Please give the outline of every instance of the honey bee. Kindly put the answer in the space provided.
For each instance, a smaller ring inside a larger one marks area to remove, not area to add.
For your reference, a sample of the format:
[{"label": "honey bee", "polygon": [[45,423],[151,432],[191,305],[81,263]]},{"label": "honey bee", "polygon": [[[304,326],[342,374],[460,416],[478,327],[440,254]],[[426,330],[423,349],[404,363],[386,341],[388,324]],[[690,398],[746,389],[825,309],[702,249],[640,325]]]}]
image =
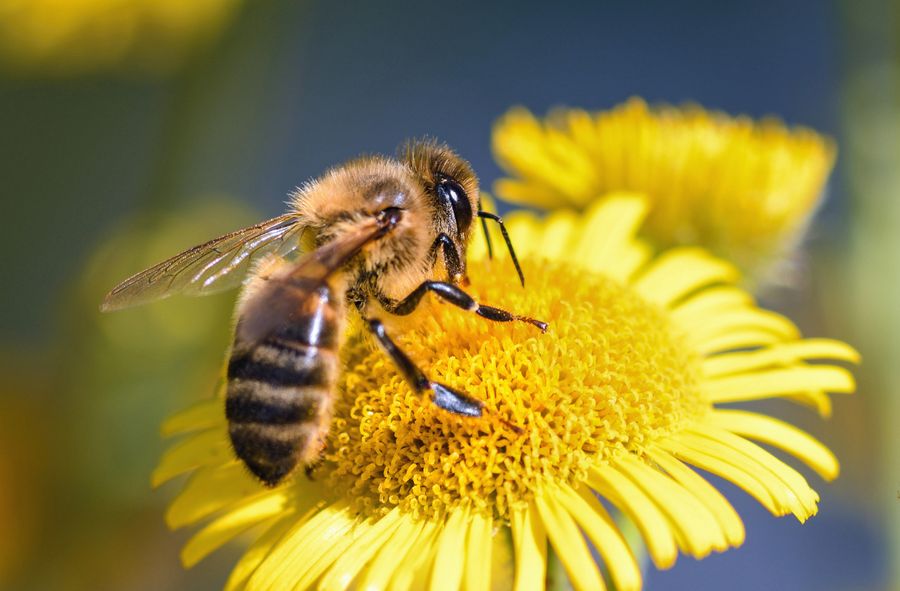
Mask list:
[{"label": "honey bee", "polygon": [[125,280],[107,294],[100,308],[105,311],[125,308],[178,293],[201,295],[245,284],[236,308],[236,324],[227,369],[225,412],[234,453],[264,485],[275,486],[302,464],[309,472],[321,455],[330,426],[347,311],[354,309],[413,389],[444,410],[467,417],[482,417],[482,403],[444,384],[433,381],[392,341],[378,314],[410,315],[428,291],[456,306],[496,322],[523,321],[545,332],[547,323],[478,303],[459,286],[466,284],[466,255],[474,219],[479,217],[487,237],[486,219],[498,223],[523,286],[524,278],[502,219],[481,209],[478,182],[471,166],[443,144],[425,140],[406,143],[397,159],[379,156],[359,158],[334,168],[298,189],[292,196],[288,213],[196,246]]}]

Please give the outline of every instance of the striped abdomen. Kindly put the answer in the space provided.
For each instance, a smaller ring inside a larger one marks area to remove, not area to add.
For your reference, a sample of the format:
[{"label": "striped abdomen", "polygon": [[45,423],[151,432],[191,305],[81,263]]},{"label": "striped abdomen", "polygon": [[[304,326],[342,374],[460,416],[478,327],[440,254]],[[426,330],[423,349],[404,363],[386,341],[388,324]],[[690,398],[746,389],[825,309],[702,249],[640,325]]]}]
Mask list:
[{"label": "striped abdomen", "polygon": [[[230,437],[236,454],[259,479],[269,486],[275,486],[300,463],[309,464],[317,460],[324,445],[331,419],[334,386],[338,375],[337,350],[339,346],[342,319],[339,299],[332,298],[330,289],[323,286],[300,295],[293,289],[283,295],[296,303],[292,313],[283,314],[283,319],[270,334],[252,344],[242,343],[237,336],[229,363],[226,408]],[[241,335],[240,323],[256,320],[241,316],[236,334]],[[252,313],[281,313],[256,311]]]}]

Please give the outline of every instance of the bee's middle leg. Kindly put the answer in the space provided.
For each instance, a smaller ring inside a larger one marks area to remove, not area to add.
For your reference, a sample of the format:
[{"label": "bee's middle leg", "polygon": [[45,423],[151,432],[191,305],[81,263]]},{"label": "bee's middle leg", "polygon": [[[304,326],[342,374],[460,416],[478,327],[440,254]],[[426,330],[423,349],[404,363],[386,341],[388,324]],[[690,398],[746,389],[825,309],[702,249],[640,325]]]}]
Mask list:
[{"label": "bee's middle leg", "polygon": [[442,299],[460,308],[474,312],[482,317],[493,321],[502,322],[520,321],[530,323],[545,333],[547,329],[547,323],[533,318],[517,315],[499,308],[479,304],[474,298],[457,286],[450,283],[438,281],[426,281],[421,284],[406,297],[399,301],[379,299],[379,303],[390,313],[398,315],[406,315],[412,312],[418,305],[422,298],[429,290]]},{"label": "bee's middle leg", "polygon": [[376,319],[366,319],[368,326],[384,350],[392,359],[406,379],[417,393],[422,394],[427,391],[431,391],[433,402],[439,407],[457,414],[476,417],[482,416],[482,403],[446,385],[436,382],[430,381],[424,373],[415,364],[393,341],[387,334],[382,322]]}]

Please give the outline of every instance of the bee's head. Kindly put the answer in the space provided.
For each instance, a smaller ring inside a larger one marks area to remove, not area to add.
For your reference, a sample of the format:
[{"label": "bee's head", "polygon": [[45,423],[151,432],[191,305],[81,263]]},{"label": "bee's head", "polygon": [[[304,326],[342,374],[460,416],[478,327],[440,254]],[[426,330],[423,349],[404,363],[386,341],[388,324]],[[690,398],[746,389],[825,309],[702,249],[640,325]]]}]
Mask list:
[{"label": "bee's head", "polygon": [[[432,206],[432,223],[436,238],[444,235],[448,237],[450,244],[441,245],[451,281],[458,282],[465,278],[466,251],[473,224],[479,210],[479,190],[478,181],[469,163],[453,152],[449,147],[434,140],[413,140],[401,147],[401,158],[411,169],[423,188]],[[457,262],[453,262],[454,254]]]}]

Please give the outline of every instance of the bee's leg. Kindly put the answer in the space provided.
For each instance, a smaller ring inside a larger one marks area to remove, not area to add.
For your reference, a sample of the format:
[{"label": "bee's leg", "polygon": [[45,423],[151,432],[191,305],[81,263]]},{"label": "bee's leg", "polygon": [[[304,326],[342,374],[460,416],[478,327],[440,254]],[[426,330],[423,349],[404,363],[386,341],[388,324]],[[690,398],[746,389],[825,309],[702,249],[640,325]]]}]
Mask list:
[{"label": "bee's leg", "polygon": [[313,463],[308,464],[304,467],[304,471],[306,476],[308,480],[313,481],[315,480],[314,475],[315,470],[320,466],[321,466],[323,462],[321,458]]},{"label": "bee's leg", "polygon": [[489,320],[500,322],[520,321],[529,323],[537,327],[544,333],[547,328],[547,323],[528,317],[516,315],[503,309],[478,304],[471,296],[457,286],[449,283],[436,281],[425,281],[402,300],[397,301],[379,298],[379,302],[387,312],[398,315],[406,315],[411,313],[417,306],[426,292],[431,291],[444,300],[463,309],[471,311]]},{"label": "bee's leg", "polygon": [[430,381],[408,356],[397,346],[387,334],[382,322],[376,319],[366,319],[367,324],[385,351],[392,359],[406,379],[417,393],[421,394],[431,390],[433,402],[439,407],[457,414],[476,417],[482,416],[482,403],[446,385]]}]

